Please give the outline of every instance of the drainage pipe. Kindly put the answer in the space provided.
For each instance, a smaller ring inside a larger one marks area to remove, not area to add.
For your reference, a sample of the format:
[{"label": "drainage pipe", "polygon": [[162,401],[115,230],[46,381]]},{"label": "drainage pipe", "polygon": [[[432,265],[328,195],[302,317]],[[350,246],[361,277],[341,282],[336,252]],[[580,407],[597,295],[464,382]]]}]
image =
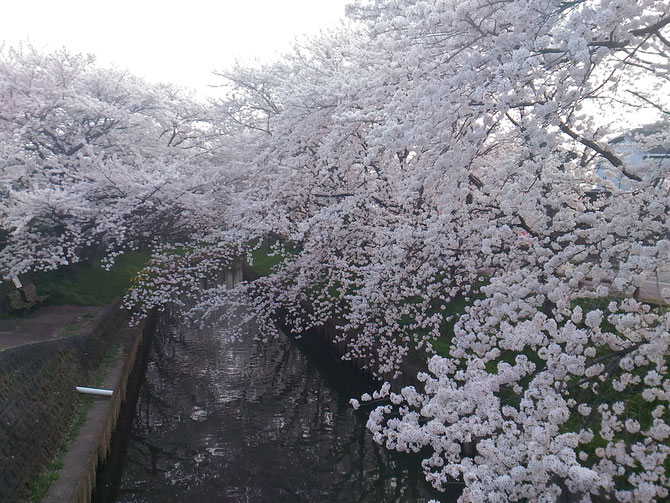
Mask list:
[{"label": "drainage pipe", "polygon": [[113,390],[94,388],[76,386],[76,390],[81,393],[102,396],[113,396]]}]

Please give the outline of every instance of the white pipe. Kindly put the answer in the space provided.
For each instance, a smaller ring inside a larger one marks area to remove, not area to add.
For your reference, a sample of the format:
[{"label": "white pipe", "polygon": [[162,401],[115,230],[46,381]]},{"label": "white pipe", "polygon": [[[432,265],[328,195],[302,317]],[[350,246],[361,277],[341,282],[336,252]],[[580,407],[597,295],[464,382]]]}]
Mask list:
[{"label": "white pipe", "polygon": [[76,390],[81,393],[102,396],[113,396],[113,390],[94,388],[76,386]]}]

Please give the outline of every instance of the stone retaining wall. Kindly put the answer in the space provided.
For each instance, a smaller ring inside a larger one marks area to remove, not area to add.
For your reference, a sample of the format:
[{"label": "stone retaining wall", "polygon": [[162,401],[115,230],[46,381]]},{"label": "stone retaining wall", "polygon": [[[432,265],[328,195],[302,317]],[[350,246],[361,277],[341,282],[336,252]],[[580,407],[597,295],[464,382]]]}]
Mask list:
[{"label": "stone retaining wall", "polygon": [[114,390],[111,398],[98,397],[88,412],[85,423],[67,453],[57,481],[51,487],[43,503],[89,503],[96,483],[97,466],[106,459],[109,451],[112,436],[116,427],[122,403],[125,399],[129,379],[139,355],[147,346],[143,343],[154,330],[155,315],[152,313],[149,318],[142,321],[138,326],[121,328],[123,339],[115,362],[111,367],[101,387]]},{"label": "stone retaining wall", "polygon": [[27,499],[30,484],[54,457],[69,430],[82,398],[74,388],[78,385],[86,385],[109,348],[118,344],[122,336],[121,326],[127,322],[127,314],[120,310],[118,302],[103,309],[85,331],[69,337],[24,345],[0,351],[0,502],[23,501]]}]

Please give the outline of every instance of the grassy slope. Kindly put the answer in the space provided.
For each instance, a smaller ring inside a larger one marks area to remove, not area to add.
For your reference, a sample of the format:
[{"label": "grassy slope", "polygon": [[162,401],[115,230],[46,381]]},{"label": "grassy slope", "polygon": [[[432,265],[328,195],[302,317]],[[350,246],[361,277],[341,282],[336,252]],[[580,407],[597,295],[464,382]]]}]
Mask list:
[{"label": "grassy slope", "polygon": [[267,247],[263,247],[253,251],[252,254],[253,263],[252,268],[261,276],[269,276],[273,271],[273,267],[284,261],[285,256],[280,254],[270,255],[270,249]]},{"label": "grassy slope", "polygon": [[99,258],[88,264],[79,264],[69,268],[53,271],[32,273],[26,274],[24,282],[34,282],[40,295],[50,295],[49,303],[57,305],[71,304],[82,305],[104,305],[123,295],[130,284],[131,280],[150,258],[149,252],[130,252],[117,258],[115,265],[108,271],[102,268]]}]

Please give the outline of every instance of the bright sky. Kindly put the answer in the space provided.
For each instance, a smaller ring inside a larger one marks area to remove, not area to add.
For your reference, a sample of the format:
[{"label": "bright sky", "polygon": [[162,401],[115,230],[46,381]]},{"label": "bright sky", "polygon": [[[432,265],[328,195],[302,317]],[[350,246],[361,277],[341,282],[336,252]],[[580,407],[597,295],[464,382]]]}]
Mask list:
[{"label": "bright sky", "polygon": [[11,46],[28,39],[36,48],[51,49],[65,46],[73,51],[96,54],[101,65],[112,64],[150,80],[175,82],[208,94],[208,84],[217,84],[217,78],[211,75],[211,70],[227,68],[237,59],[246,61],[274,59],[274,55],[289,48],[290,43],[298,36],[318,33],[321,29],[333,26],[343,17],[346,0],[51,0],[8,0],[3,2],[0,20],[0,39]]}]

